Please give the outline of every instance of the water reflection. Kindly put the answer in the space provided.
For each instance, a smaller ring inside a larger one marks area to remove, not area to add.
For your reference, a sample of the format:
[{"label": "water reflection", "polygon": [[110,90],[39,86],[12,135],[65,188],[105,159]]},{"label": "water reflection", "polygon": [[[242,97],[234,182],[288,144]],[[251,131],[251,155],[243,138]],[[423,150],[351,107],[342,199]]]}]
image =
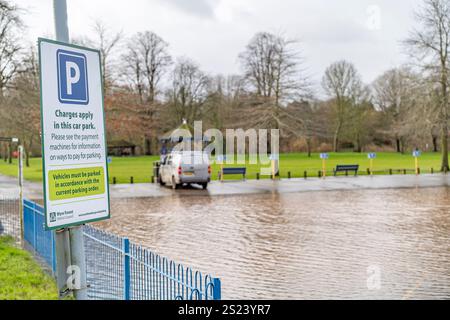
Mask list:
[{"label": "water reflection", "polygon": [[[124,236],[174,260],[222,278],[223,298],[250,299],[322,299],[326,298],[335,299],[388,299],[450,298],[450,189],[446,188],[424,189],[373,190],[213,197],[201,196],[196,197],[178,196],[148,199],[121,199],[112,201],[112,219],[99,224],[103,228]],[[369,290],[367,284],[369,266],[380,269],[381,285],[380,290]]]}]

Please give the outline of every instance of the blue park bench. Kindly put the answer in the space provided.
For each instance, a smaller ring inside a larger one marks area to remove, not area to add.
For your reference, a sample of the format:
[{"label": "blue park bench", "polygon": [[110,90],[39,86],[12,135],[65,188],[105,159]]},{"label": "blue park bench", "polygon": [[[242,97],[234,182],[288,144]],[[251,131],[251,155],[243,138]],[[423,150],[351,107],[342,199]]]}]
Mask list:
[{"label": "blue park bench", "polygon": [[242,174],[245,181],[246,177],[246,169],[245,167],[241,168],[237,168],[223,168],[221,172],[219,172],[219,180],[221,180],[222,176],[229,175],[238,175]]},{"label": "blue park bench", "polygon": [[359,165],[337,165],[335,170],[334,168],[334,176],[337,176],[337,173],[340,172],[345,172],[347,176],[348,174],[348,172],[354,172],[356,177],[358,175]]}]

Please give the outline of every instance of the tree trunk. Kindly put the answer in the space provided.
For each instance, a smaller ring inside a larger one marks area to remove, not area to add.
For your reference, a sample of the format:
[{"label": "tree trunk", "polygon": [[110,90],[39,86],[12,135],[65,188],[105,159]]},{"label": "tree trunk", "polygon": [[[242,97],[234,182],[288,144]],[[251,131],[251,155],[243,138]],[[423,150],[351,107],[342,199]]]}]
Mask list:
[{"label": "tree trunk", "polygon": [[339,122],[339,123],[334,134],[333,144],[333,148],[334,152],[338,152],[339,142],[339,137],[341,129],[341,122]]},{"label": "tree trunk", "polygon": [[306,139],[307,149],[308,158],[311,158],[312,154],[311,145],[311,140],[312,139],[308,138]]},{"label": "tree trunk", "polygon": [[401,145],[401,141],[400,138],[396,138],[396,145],[397,153],[402,153]]},{"label": "tree trunk", "polygon": [[144,138],[144,154],[147,155],[151,155],[151,142],[150,137],[149,139],[146,135]]},{"label": "tree trunk", "polygon": [[8,150],[8,163],[11,164],[12,164],[12,152],[13,154],[12,147],[12,143],[9,143]]},{"label": "tree trunk", "polygon": [[441,167],[441,171],[445,172],[449,171],[448,146],[448,89],[447,60],[442,58],[441,59],[441,85],[442,89],[441,122],[442,122],[441,126],[442,160]]},{"label": "tree trunk", "polygon": [[433,152],[437,153],[439,151],[438,148],[438,137],[434,135],[432,137],[433,148]]},{"label": "tree trunk", "polygon": [[442,138],[441,144],[442,142],[442,158],[441,171],[446,172],[448,172],[450,168],[449,169],[448,149],[448,125],[446,120],[445,123],[443,121],[441,136],[442,134],[441,140]]},{"label": "tree trunk", "polygon": [[26,167],[30,167],[29,156],[29,151],[27,147],[24,151],[26,152],[24,152],[25,154],[25,159]]}]

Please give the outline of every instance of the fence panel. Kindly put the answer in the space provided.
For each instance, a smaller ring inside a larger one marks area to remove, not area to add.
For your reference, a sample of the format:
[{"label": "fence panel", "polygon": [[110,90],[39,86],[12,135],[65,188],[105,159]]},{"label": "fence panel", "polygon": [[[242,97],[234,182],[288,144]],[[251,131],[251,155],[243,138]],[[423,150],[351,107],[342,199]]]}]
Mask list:
[{"label": "fence panel", "polygon": [[123,266],[122,239],[114,235],[112,235],[89,226],[85,226],[83,230],[84,234],[86,262],[87,274],[87,281],[90,287],[88,291],[88,295],[90,299],[99,300],[123,300]]},{"label": "fence panel", "polygon": [[17,195],[11,194],[2,194],[0,197],[0,235],[8,235],[13,237],[17,240],[21,239],[20,238],[20,208],[19,210],[20,201]]},{"label": "fence panel", "polygon": [[23,203],[24,238],[29,245],[34,249],[35,253],[39,255],[47,264],[51,268],[54,273],[56,269],[56,264],[54,242],[54,232],[45,230],[44,209],[40,206],[32,201],[24,200]]},{"label": "fence panel", "polygon": [[[221,287],[220,280],[183,266],[153,253],[147,249],[132,243],[126,238],[122,238],[87,225],[83,229],[85,246],[88,289],[88,298],[95,300],[221,300]],[[54,232],[45,230],[44,217],[44,209],[33,201],[24,200],[23,204],[24,226],[24,238],[28,243],[46,262],[55,271],[56,265]]]}]

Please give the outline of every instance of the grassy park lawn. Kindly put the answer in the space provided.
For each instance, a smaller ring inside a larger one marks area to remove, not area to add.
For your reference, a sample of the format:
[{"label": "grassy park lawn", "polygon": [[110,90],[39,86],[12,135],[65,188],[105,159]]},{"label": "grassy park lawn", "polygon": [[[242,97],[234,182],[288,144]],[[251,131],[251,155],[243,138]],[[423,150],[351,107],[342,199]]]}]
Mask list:
[{"label": "grassy park lawn", "polygon": [[[109,173],[110,183],[115,176],[117,183],[129,183],[132,176],[135,183],[151,182],[153,162],[159,160],[159,156],[144,156],[142,157],[127,157],[121,158],[117,157],[113,158],[112,162],[109,166]],[[302,153],[280,154],[280,169],[281,177],[287,177],[289,171],[292,177],[303,177],[305,171],[307,171],[309,176],[317,176],[318,172],[322,169],[322,162],[318,154],[313,154],[311,158]],[[374,161],[374,171],[380,171],[375,174],[389,174],[389,169],[405,169],[414,170],[415,165],[414,160],[411,154],[385,153],[378,153],[377,157]],[[366,153],[330,153],[330,158],[327,162],[327,171],[332,172],[333,168],[338,164],[360,164],[361,175],[365,173],[370,164]],[[432,167],[437,172],[440,167],[440,154],[436,153],[424,153],[419,160],[419,165],[423,173],[429,173]],[[30,160],[30,167],[25,169],[25,179],[32,181],[42,181],[42,164],[40,158],[34,158]],[[0,174],[15,176],[17,175],[17,163],[15,159],[12,166],[0,160]],[[247,179],[255,179],[260,167],[259,165],[251,165],[247,164]],[[220,169],[219,165],[214,164],[212,167],[212,179],[216,180]],[[227,176],[226,179],[238,179],[240,176]],[[243,165],[226,165],[226,167],[241,166]],[[394,174],[399,173],[394,171]]]},{"label": "grassy park lawn", "polygon": [[39,265],[34,260],[30,253],[15,247],[13,240],[9,237],[0,237],[0,300],[54,300],[58,299],[55,281],[48,275],[44,273]]}]

